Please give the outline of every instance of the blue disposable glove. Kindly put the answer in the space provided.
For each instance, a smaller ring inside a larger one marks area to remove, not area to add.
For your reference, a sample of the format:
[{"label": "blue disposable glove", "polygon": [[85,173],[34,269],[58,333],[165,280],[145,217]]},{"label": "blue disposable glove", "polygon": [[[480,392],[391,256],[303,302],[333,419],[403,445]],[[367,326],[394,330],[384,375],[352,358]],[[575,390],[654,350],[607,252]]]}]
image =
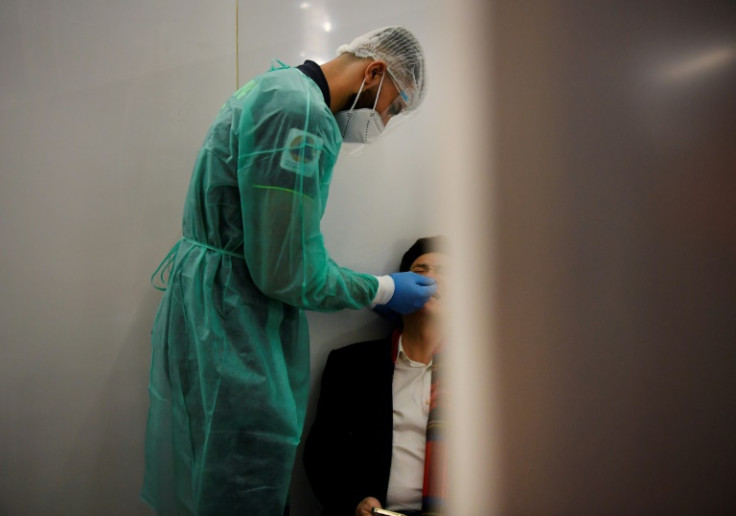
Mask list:
[{"label": "blue disposable glove", "polygon": [[421,308],[431,297],[437,289],[436,280],[413,272],[390,273],[390,277],[394,280],[395,287],[394,294],[385,306],[389,309],[403,315],[411,313]]}]

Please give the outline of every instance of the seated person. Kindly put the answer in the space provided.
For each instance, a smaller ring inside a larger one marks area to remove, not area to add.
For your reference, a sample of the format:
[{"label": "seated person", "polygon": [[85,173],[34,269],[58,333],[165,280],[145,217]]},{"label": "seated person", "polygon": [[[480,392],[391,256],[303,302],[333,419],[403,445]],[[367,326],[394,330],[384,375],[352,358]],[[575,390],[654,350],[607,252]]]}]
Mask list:
[{"label": "seated person", "polygon": [[[384,508],[405,514],[442,513],[443,486],[436,479],[444,476],[444,443],[434,439],[442,431],[437,404],[438,354],[443,342],[441,315],[443,311],[443,270],[447,263],[446,243],[443,237],[420,238],[402,257],[400,272],[409,270],[434,278],[439,286],[434,297],[420,310],[401,317],[402,327],[383,339],[353,344],[333,351],[329,354],[322,378],[317,414],[305,445],[304,462],[307,476],[324,509],[323,516],[370,516],[372,507]],[[433,458],[425,466],[425,455]],[[430,392],[432,396],[432,413],[430,417]],[[432,471],[425,482],[425,471]]]}]

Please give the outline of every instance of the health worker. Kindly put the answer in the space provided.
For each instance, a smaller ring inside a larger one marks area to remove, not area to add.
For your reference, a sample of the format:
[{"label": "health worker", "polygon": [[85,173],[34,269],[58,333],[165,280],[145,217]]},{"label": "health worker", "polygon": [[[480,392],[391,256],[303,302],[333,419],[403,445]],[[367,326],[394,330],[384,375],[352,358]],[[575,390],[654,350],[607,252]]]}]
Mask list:
[{"label": "health worker", "polygon": [[183,235],[154,275],[166,286],[153,326],[149,416],[146,437],[146,469],[141,497],[160,514],[281,516],[284,512],[297,445],[301,437],[308,396],[310,359],[307,322],[303,310],[330,311],[377,306],[406,315],[427,303],[437,287],[433,279],[410,272],[378,277],[343,268],[328,257],[319,222],[325,210],[332,173],[342,142],[373,142],[393,116],[413,110],[420,104],[424,93],[424,55],[416,38],[406,28],[389,27],[372,31],[339,48],[337,57],[321,66],[309,60],[294,68],[279,63],[238,90],[221,108],[204,141],[194,167],[183,213]]}]

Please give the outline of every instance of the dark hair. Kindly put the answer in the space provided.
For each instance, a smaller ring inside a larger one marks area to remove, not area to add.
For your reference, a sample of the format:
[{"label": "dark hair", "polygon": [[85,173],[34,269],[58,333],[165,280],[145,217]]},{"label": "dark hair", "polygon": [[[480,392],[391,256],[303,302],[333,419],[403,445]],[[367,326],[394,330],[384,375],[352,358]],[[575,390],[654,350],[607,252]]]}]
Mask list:
[{"label": "dark hair", "polygon": [[448,243],[446,237],[439,235],[437,236],[419,238],[405,253],[402,258],[399,269],[400,272],[405,272],[409,270],[413,262],[421,255],[433,252],[437,252],[448,253]]}]

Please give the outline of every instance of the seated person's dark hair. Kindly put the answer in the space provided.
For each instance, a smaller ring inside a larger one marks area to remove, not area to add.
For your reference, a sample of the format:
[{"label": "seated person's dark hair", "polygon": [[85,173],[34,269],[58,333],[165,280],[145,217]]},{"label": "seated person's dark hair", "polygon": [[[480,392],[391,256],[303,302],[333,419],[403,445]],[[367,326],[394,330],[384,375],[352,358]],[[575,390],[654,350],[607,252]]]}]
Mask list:
[{"label": "seated person's dark hair", "polygon": [[433,236],[418,239],[406,252],[402,258],[399,270],[401,272],[409,271],[410,268],[415,259],[424,254],[434,252],[448,253],[448,245],[447,238],[443,236]]}]

